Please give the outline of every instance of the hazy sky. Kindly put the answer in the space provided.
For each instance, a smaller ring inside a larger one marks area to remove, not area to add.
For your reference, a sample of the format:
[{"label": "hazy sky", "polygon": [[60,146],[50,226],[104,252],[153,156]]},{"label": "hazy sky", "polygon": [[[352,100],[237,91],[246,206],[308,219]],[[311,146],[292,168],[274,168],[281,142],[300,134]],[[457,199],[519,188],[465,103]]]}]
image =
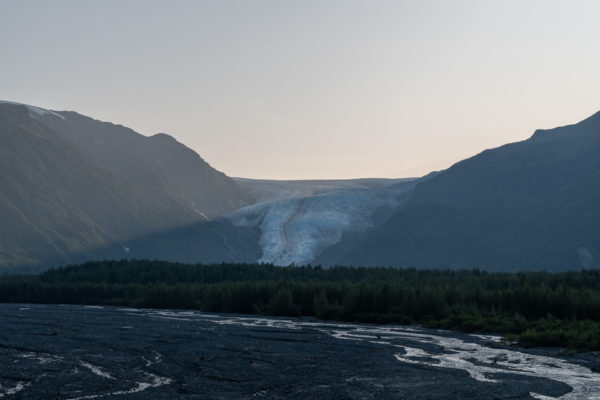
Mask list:
[{"label": "hazy sky", "polygon": [[58,110],[71,109],[98,119],[123,124],[147,135],[165,131],[195,150],[216,168],[232,176],[285,179],[418,176],[447,166],[484,149],[529,137],[534,130],[577,122],[600,109],[600,1],[503,1],[370,1],[275,1],[52,1],[0,0],[0,98]]}]

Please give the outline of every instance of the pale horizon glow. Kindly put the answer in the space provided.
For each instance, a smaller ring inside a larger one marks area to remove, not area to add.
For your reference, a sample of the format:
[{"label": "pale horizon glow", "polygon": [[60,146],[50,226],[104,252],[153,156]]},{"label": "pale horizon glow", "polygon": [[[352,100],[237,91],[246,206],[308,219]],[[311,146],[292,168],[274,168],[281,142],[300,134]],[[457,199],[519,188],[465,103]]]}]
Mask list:
[{"label": "pale horizon glow", "polygon": [[309,1],[151,1],[147,0],[57,1],[4,0],[0,5],[0,48],[2,55],[0,98],[55,110],[72,110],[97,119],[125,125],[145,135],[166,132],[197,152],[214,167],[230,176],[261,179],[344,179],[370,177],[391,178],[421,176],[492,147],[529,138],[535,130],[576,123],[600,110],[600,23],[600,2],[593,0],[565,1],[548,0],[514,1]]}]

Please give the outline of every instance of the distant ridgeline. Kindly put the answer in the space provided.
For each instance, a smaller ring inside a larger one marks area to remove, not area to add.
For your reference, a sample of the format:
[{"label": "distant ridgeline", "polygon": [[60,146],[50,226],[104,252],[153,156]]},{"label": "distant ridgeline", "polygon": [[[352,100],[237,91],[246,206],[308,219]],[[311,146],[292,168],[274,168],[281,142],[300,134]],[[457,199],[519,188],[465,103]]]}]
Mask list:
[{"label": "distant ridgeline", "polygon": [[269,265],[224,264],[212,265],[191,265],[153,261],[123,261],[93,262],[50,270],[39,275],[0,277],[0,302],[86,304],[162,308],[193,309],[211,312],[246,313],[293,316],[313,316],[321,319],[378,323],[424,324],[429,327],[453,329],[469,332],[505,333],[505,338],[529,346],[537,345],[558,346],[581,350],[600,349],[600,271],[552,273],[542,272],[490,273],[477,270],[426,270],[389,268],[301,267],[282,268]]}]

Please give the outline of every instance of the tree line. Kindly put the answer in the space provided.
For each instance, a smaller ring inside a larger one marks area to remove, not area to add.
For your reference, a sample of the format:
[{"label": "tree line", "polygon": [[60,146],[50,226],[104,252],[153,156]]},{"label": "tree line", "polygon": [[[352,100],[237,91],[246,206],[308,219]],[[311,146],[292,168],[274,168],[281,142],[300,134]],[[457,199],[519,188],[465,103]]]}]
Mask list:
[{"label": "tree line", "polygon": [[308,316],[329,320],[376,323],[420,324],[430,327],[453,329],[468,332],[490,332],[504,334],[506,339],[529,346],[540,345],[558,346],[576,349],[600,349],[600,271],[592,270],[558,273],[537,272],[491,273],[478,270],[435,270],[335,267],[327,269],[309,266],[284,268],[266,264],[248,265],[244,264],[195,265],[144,260],[123,260],[90,262],[50,270],[38,275],[6,276],[0,278],[0,302],[93,304],[159,308],[194,309],[210,312],[237,313],[254,313],[282,316]]}]

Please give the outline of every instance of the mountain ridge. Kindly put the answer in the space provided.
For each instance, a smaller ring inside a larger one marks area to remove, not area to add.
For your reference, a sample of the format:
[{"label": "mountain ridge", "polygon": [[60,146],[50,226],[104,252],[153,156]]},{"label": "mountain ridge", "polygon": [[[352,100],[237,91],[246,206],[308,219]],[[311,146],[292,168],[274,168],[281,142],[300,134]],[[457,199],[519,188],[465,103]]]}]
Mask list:
[{"label": "mountain ridge", "polygon": [[63,135],[78,146],[87,156],[99,165],[124,177],[142,190],[166,201],[173,195],[193,209],[211,218],[252,201],[231,178],[213,168],[194,151],[167,134],[161,133],[150,136],[144,136],[124,126],[101,121],[71,111],[58,113],[66,119],[55,118],[49,114],[41,117],[42,122]]}]

